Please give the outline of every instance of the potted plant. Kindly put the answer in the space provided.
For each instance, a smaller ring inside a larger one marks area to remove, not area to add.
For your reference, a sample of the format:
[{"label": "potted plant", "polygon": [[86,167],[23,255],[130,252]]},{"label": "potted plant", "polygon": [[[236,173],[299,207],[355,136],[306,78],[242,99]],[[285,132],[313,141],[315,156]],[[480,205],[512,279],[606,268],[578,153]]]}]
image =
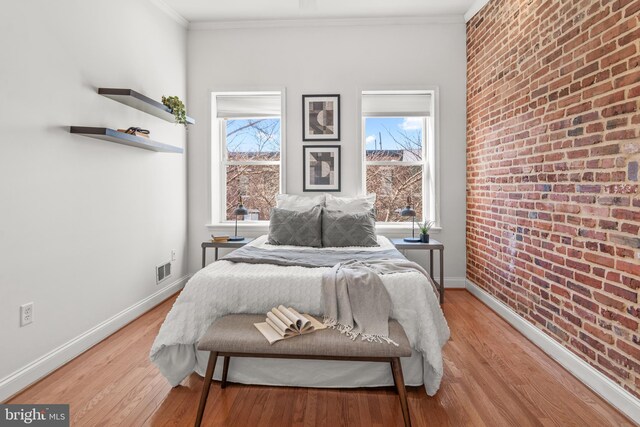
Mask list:
[{"label": "potted plant", "polygon": [[175,122],[182,125],[187,126],[187,122],[185,106],[183,102],[176,96],[171,96],[167,97],[163,96],[162,101],[163,104],[170,109],[175,118]]},{"label": "potted plant", "polygon": [[434,221],[426,221],[426,220],[421,224],[419,224],[420,234],[420,241],[423,243],[429,243],[429,232],[432,227],[433,227],[434,223]]}]

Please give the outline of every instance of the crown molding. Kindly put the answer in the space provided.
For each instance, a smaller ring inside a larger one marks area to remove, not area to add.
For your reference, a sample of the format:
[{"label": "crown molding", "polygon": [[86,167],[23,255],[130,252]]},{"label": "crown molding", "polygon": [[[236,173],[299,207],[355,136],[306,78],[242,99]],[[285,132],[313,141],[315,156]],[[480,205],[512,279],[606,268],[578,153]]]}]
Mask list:
[{"label": "crown molding", "polygon": [[149,0],[151,3],[184,28],[189,28],[189,21],[176,11],[163,0]]},{"label": "crown molding", "polygon": [[490,0],[475,0],[474,2],[464,15],[465,22],[467,22],[471,20]]},{"label": "crown molding", "polygon": [[241,29],[248,28],[282,28],[348,26],[404,25],[445,24],[463,24],[465,21],[463,15],[442,15],[437,16],[398,17],[348,18],[301,19],[269,20],[253,20],[189,22],[189,29],[197,31],[204,30]]}]

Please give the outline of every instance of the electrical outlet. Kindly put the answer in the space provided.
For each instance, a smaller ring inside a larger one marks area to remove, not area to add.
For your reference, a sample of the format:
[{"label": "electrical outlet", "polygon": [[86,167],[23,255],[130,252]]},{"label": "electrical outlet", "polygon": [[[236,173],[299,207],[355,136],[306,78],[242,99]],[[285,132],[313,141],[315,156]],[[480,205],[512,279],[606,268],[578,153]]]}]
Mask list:
[{"label": "electrical outlet", "polygon": [[176,261],[177,257],[177,253],[176,249],[172,249],[171,252],[171,261]]},{"label": "electrical outlet", "polygon": [[20,306],[20,327],[25,326],[32,323],[33,321],[33,302],[29,302]]}]

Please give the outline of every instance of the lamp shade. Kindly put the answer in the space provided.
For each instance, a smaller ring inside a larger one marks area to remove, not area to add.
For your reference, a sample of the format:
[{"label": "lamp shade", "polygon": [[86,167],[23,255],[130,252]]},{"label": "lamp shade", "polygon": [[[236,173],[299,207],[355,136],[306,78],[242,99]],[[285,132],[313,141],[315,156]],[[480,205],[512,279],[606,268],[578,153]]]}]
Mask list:
[{"label": "lamp shade", "polygon": [[238,216],[239,215],[248,215],[249,212],[248,211],[241,203],[234,211],[234,215]]},{"label": "lamp shade", "polygon": [[412,206],[407,206],[401,210],[400,215],[404,217],[415,217],[416,215],[416,214],[415,210],[410,207]]}]

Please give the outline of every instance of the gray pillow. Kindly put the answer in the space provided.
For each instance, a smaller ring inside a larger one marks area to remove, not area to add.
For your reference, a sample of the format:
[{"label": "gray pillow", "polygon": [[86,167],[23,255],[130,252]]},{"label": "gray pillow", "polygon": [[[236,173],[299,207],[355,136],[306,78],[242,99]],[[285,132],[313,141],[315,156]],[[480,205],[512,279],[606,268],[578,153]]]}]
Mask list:
[{"label": "gray pillow", "polygon": [[372,211],[353,213],[345,213],[341,211],[331,211],[323,208],[322,217],[322,246],[329,247],[363,246],[368,247],[378,246],[375,230],[375,217]]},{"label": "gray pillow", "polygon": [[288,245],[318,247],[322,246],[321,220],[322,208],[318,206],[302,212],[278,208],[271,208],[268,243],[274,245]]}]

